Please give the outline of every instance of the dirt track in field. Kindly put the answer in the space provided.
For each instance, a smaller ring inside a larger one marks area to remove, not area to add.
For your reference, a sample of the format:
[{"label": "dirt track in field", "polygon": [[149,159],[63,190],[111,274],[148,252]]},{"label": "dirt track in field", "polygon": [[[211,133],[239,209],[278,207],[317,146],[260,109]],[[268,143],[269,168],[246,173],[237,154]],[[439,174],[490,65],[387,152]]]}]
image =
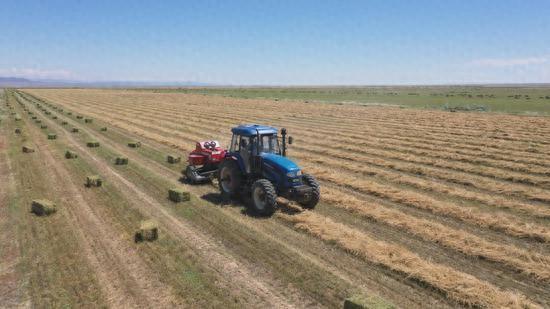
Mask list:
[{"label": "dirt track in field", "polygon": [[[398,244],[437,265],[445,265],[464,273],[507,290],[518,291],[529,298],[548,305],[547,266],[547,221],[535,217],[543,215],[549,195],[547,173],[532,166],[544,167],[550,164],[545,154],[550,152],[543,127],[544,119],[529,119],[528,124],[537,126],[538,130],[530,130],[521,122],[512,135],[499,122],[519,123],[516,117],[496,116],[484,128],[475,127],[478,115],[473,115],[474,121],[465,129],[462,114],[448,122],[447,114],[435,112],[405,112],[418,118],[419,125],[400,115],[395,119],[382,118],[381,109],[374,109],[368,120],[389,129],[378,132],[363,128],[359,116],[363,111],[353,107],[351,113],[340,116],[331,107],[312,112],[311,107],[292,103],[296,110],[291,112],[301,118],[300,112],[311,116],[294,121],[291,115],[284,125],[312,140],[310,149],[322,148],[322,133],[332,131],[337,138],[328,137],[329,143],[377,134],[386,143],[375,143],[366,139],[362,147],[348,146],[360,159],[350,158],[364,170],[363,174],[352,173],[344,163],[332,159],[341,144],[327,145],[332,154],[317,152],[312,156],[307,153],[308,146],[297,146],[296,153],[306,166],[319,175],[332,195],[328,205],[320,208],[317,212],[337,221],[343,229],[351,228],[362,237],[372,235],[379,241]],[[215,102],[212,107],[220,110],[208,112],[202,96],[164,95],[168,103],[150,104],[151,95],[120,92],[90,92],[103,98],[100,102],[80,91],[69,91],[69,99],[47,90],[37,92],[60,104],[119,127],[123,134],[149,139],[154,148],[159,143],[189,150],[194,139],[227,136],[226,130],[217,129],[208,124],[210,118],[226,127],[247,118],[258,119],[252,110],[263,109],[268,114],[273,111],[257,100],[207,99]],[[396,276],[373,265],[357,272],[363,275],[360,279],[340,265],[328,265],[314,255],[323,254],[306,245],[300,255],[346,281],[384,285],[383,276]],[[174,179],[178,173],[99,136],[101,141],[157,175]],[[250,228],[265,234],[281,228],[293,238],[298,238],[277,220],[270,220],[260,226],[231,209],[221,209],[224,213]],[[428,291],[414,285],[409,289],[403,288],[400,295],[383,287],[370,287],[400,304],[408,303],[397,300],[426,298]],[[438,239],[428,233],[434,226],[417,221],[425,218],[437,223],[439,230],[462,238],[464,242],[454,242],[445,235]],[[143,198],[152,198],[127,180],[123,192],[133,191]],[[215,189],[205,186],[189,189],[199,196],[211,194]],[[318,231],[311,229],[321,217],[307,218],[305,231],[314,235]],[[299,243],[286,239],[277,241],[291,250],[300,251]],[[321,231],[319,238],[347,245],[340,239],[332,239],[328,231]],[[350,129],[341,129],[337,124],[326,120],[331,118],[348,123]],[[349,215],[368,210],[367,221]],[[491,159],[479,160],[474,157],[486,150]],[[450,149],[430,146],[445,142],[453,143]],[[330,169],[338,170],[345,178],[331,177]],[[356,200],[343,199],[348,190],[352,190]],[[420,133],[415,135],[401,127],[410,125]],[[242,105],[241,113],[230,113],[229,108]],[[523,143],[531,143],[534,151],[521,149]],[[468,247],[477,236],[481,237],[473,250]],[[492,302],[496,299],[478,297],[479,303]],[[485,184],[484,191],[474,186],[477,180]],[[124,176],[114,172],[113,177],[123,183]],[[507,157],[498,155],[507,151],[519,157]],[[395,211],[399,220],[383,215]],[[135,105],[124,105],[127,98],[137,101]],[[183,113],[177,104],[186,104],[188,109]],[[267,117],[268,124],[282,118]],[[409,142],[410,149],[400,146],[403,141]],[[391,261],[384,264],[391,268],[398,265]],[[458,294],[458,302],[470,297]],[[278,288],[278,284],[266,286],[268,290]],[[426,151],[422,156],[415,151],[420,148]],[[491,194],[501,197],[502,201],[492,199]],[[480,135],[480,129],[494,133]],[[311,125],[317,125],[319,130],[310,131]],[[385,212],[372,212],[372,206]],[[456,234],[463,229],[471,234]],[[436,290],[442,282],[434,281]],[[344,187],[340,181],[350,179]],[[165,224],[176,224],[165,218]],[[446,155],[447,150],[459,155]],[[452,191],[453,199],[445,196]],[[173,121],[174,116],[184,122]],[[422,134],[430,137],[422,141]],[[439,179],[431,184],[436,174]],[[441,119],[447,122],[439,127]],[[417,222],[413,226],[404,222]],[[116,99],[108,96],[117,93]]]}]

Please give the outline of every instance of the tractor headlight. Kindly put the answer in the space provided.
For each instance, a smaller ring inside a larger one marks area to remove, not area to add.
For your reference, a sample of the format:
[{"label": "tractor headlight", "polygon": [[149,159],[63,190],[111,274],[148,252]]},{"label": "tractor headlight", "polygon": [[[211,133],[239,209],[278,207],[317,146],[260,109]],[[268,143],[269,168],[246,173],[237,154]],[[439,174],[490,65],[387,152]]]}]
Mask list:
[{"label": "tractor headlight", "polygon": [[288,173],[287,172],[287,176],[291,178],[295,177],[300,176],[302,175],[302,171],[300,170],[296,171],[292,171]]}]

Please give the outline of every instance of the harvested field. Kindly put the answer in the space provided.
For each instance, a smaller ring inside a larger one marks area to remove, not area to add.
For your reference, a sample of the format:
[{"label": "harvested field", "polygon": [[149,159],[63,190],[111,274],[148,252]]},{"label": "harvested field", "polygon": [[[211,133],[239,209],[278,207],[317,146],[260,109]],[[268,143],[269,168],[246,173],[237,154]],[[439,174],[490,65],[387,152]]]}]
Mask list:
[{"label": "harvested field", "polygon": [[[147,246],[164,242],[165,235],[179,235],[172,224],[189,222],[192,230],[208,232],[214,243],[222,243],[229,248],[218,251],[248,262],[263,288],[242,296],[247,305],[262,294],[264,304],[298,307],[342,306],[346,298],[357,295],[356,299],[375,299],[401,307],[550,307],[550,147],[550,119],[546,117],[416,110],[384,107],[241,99],[178,93],[155,93],[147,91],[61,89],[32,89],[12,94],[34,111],[38,104],[50,106],[54,113],[83,134],[57,134],[69,139],[67,148],[86,152],[85,159],[94,164],[102,163],[97,172],[144,192],[136,197],[116,181],[108,181],[135,203],[144,218],[156,218],[163,234],[156,242],[141,244]],[[241,123],[258,123],[287,128],[294,141],[288,155],[321,181],[322,201],[314,211],[305,211],[281,200],[281,210],[268,220],[247,216],[238,202],[221,208],[216,186],[190,186],[177,184],[182,167],[176,163],[194,148],[196,140],[217,139],[227,146],[230,136],[230,128]],[[86,125],[55,111],[79,112],[80,119],[95,119]],[[46,125],[64,132],[71,132],[47,117]],[[135,241],[150,238],[144,227],[133,236]],[[283,303],[275,287],[290,286]],[[177,214],[171,219],[156,214],[161,208]],[[127,226],[128,233],[135,233],[138,226],[135,220]],[[128,168],[117,166],[122,158],[133,162]],[[89,143],[101,145],[99,149],[85,149]],[[292,270],[283,270],[295,263],[301,266]],[[109,177],[111,167],[119,174]],[[100,133],[107,124],[110,133]],[[140,196],[148,202],[140,206]],[[238,279],[246,283],[252,276]],[[56,143],[68,143],[62,137]],[[99,194],[97,189],[85,194]],[[159,206],[146,212],[154,203]],[[206,261],[198,256],[199,264]]]}]

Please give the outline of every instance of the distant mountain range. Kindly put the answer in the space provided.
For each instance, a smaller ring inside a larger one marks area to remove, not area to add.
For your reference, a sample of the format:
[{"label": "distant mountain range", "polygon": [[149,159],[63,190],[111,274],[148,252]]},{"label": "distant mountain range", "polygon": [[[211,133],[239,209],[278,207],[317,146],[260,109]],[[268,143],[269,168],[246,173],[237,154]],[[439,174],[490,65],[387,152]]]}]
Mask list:
[{"label": "distant mountain range", "polygon": [[0,77],[0,88],[11,87],[16,88],[35,87],[39,88],[56,87],[67,87],[90,88],[130,88],[153,87],[171,87],[194,86],[210,86],[211,84],[195,82],[158,82],[136,81],[82,81],[62,80],[32,79],[13,77]]}]

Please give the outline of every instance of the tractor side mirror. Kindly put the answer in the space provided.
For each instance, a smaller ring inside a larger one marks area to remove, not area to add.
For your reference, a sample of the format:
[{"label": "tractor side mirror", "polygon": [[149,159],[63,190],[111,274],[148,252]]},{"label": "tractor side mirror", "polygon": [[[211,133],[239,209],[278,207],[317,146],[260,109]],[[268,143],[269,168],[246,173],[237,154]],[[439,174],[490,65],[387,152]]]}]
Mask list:
[{"label": "tractor side mirror", "polygon": [[294,137],[290,136],[288,138],[288,143],[289,145],[293,144],[293,138]]}]

